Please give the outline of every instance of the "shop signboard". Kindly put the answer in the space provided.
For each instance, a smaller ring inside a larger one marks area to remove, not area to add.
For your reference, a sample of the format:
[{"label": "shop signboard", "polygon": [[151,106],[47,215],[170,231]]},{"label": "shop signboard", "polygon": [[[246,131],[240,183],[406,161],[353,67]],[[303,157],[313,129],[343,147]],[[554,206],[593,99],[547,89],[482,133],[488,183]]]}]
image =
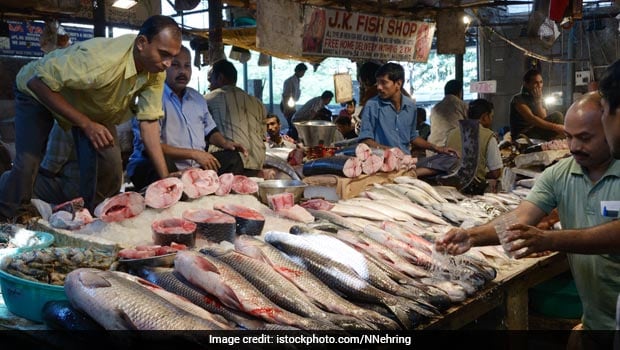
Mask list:
[{"label": "shop signboard", "polygon": [[362,59],[390,60],[416,62],[426,62],[431,48],[433,36],[435,32],[435,23],[379,16],[342,10],[330,9],[315,7],[306,7],[304,11],[304,21],[303,36],[301,41],[303,54],[353,58]]},{"label": "shop signboard", "polygon": [[[32,21],[21,21],[7,20],[9,32],[9,39],[0,40],[0,55],[7,56],[42,57],[43,53],[40,46],[39,38],[45,27],[45,23]],[[90,39],[94,37],[92,28],[71,27],[63,25],[63,27],[70,36],[73,43]]]}]

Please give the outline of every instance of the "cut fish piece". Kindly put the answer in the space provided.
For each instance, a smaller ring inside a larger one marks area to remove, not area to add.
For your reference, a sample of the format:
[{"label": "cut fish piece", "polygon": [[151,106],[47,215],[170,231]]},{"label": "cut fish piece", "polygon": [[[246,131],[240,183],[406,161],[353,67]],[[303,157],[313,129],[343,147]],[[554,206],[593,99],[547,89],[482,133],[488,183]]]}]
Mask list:
[{"label": "cut fish piece", "polygon": [[193,199],[215,193],[220,186],[219,178],[216,172],[210,169],[204,170],[197,168],[191,168],[182,173],[181,179],[183,186],[183,191],[189,198]]},{"label": "cut fish piece", "polygon": [[177,203],[180,199],[183,193],[183,182],[179,179],[174,177],[170,177],[155,182],[147,187],[145,195],[145,204],[152,208],[158,209],[167,208]]},{"label": "cut fish piece", "polygon": [[140,193],[128,191],[106,199],[95,208],[94,215],[105,222],[115,222],[120,221],[139,215],[145,208],[145,199]]},{"label": "cut fish piece", "polygon": [[210,241],[219,242],[226,240],[232,243],[235,239],[236,229],[236,222],[235,218],[221,211],[205,209],[198,209],[194,210],[186,210],[183,214],[183,218],[196,223],[197,227],[196,232],[198,236]]},{"label": "cut fish piece", "polygon": [[243,234],[254,235],[260,235],[265,223],[265,219],[262,214],[255,210],[244,206],[232,204],[223,204],[219,203],[214,205],[214,210],[219,210],[234,217],[236,222],[236,233],[239,235]]}]

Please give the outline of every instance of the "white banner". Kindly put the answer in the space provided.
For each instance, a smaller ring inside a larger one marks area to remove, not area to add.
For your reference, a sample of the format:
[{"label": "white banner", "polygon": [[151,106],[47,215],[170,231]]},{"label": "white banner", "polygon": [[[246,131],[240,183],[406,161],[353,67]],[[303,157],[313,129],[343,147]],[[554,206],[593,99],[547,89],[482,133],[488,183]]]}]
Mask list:
[{"label": "white banner", "polygon": [[339,57],[426,62],[429,54],[435,29],[435,23],[385,17],[380,16],[307,6],[304,10],[304,21],[302,45],[302,51],[304,55],[317,55]]}]

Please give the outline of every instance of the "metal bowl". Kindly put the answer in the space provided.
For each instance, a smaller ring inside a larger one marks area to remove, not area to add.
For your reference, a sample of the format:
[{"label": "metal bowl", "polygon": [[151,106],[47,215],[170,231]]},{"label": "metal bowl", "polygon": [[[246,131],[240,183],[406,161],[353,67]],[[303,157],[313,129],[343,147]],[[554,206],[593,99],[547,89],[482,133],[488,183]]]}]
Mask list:
[{"label": "metal bowl", "polygon": [[267,198],[268,195],[271,195],[289,192],[294,194],[294,203],[299,203],[302,197],[307,184],[302,181],[298,180],[282,180],[266,180],[258,183],[259,188],[258,192],[260,201],[265,204],[269,205]]},{"label": "metal bowl", "polygon": [[293,122],[294,125],[298,132],[301,141],[305,147],[312,147],[321,145],[328,146],[332,145],[335,139],[337,129],[335,124],[331,122],[318,120],[309,120],[311,121],[297,122]]}]

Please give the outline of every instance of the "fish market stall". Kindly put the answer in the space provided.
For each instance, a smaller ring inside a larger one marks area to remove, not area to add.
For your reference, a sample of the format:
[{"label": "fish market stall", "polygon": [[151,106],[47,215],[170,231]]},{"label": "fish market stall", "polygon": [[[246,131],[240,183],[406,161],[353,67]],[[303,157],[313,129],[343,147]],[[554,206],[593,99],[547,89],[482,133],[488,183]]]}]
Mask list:
[{"label": "fish market stall", "polygon": [[[257,196],[258,187],[242,179],[233,192],[217,195],[220,184],[206,191],[207,174],[191,175],[198,182],[165,180],[169,182],[154,185],[144,196],[127,193],[111,199],[95,212],[98,219],[69,228],[53,227],[71,222],[39,219],[38,227],[54,235],[57,243],[83,247],[94,246],[127,254],[144,254],[138,247],[152,247],[159,243],[176,249],[168,234],[175,234],[187,247],[163,255],[175,255],[166,263],[190,284],[224,303],[223,309],[205,309],[229,320],[223,323],[195,319],[195,311],[184,323],[159,325],[164,329],[188,327],[217,327],[212,329],[264,329],[265,324],[306,329],[458,329],[498,307],[506,310],[503,326],[509,329],[527,329],[527,287],[567,270],[565,258],[558,254],[536,258],[516,260],[509,258],[500,247],[481,247],[457,258],[435,253],[431,242],[451,227],[485,222],[517,205],[520,197],[509,193],[467,197],[448,187],[427,185],[404,171],[382,183],[367,183],[356,196],[330,201],[321,199],[297,200],[292,192],[273,195],[264,204]],[[120,291],[134,292],[139,278],[102,270],[98,272],[76,269],[67,276],[71,288],[65,287],[67,297],[78,305],[125,302],[136,298],[102,298],[85,301],[76,273],[104,279]],[[6,329],[41,329],[41,324],[9,316],[0,310],[0,324]],[[137,273],[170,292],[170,272],[147,271]],[[225,293],[252,292],[256,287],[264,294],[255,296],[262,304],[254,305]],[[274,318],[275,313],[253,314],[250,310],[281,307],[287,311]],[[342,280],[326,273],[336,267],[348,277]],[[299,265],[283,258],[282,252],[306,263]],[[149,259],[123,255],[122,261]],[[179,189],[193,197],[181,201]],[[362,289],[346,284],[349,279],[358,281],[355,286],[367,286]],[[144,289],[141,293],[148,299],[151,292],[163,292]],[[196,232],[193,240],[186,240],[186,232]],[[217,267],[217,274],[205,266]],[[234,250],[227,242],[235,240]],[[117,307],[110,304],[99,310]]]}]

